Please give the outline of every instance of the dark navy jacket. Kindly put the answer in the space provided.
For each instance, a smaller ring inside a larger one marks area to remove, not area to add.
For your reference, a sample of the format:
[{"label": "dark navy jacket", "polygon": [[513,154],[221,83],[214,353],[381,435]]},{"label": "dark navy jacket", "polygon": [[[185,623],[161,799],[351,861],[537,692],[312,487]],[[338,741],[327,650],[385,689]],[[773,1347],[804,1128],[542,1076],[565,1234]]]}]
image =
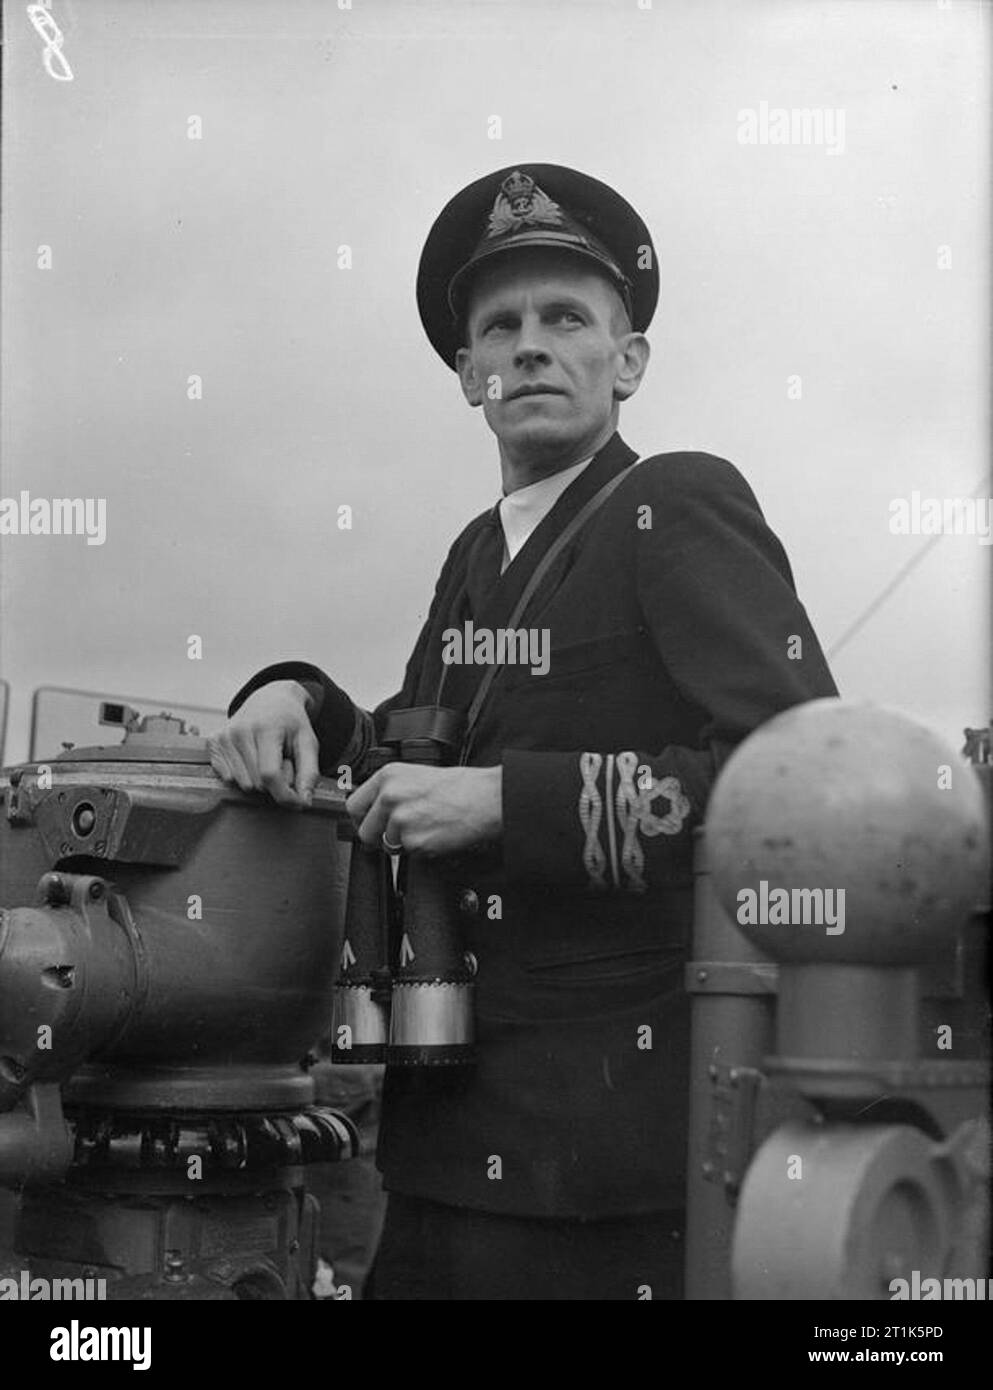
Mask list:
[{"label": "dark navy jacket", "polygon": [[[321,688],[314,715],[323,772],[360,764],[390,708],[435,703],[466,709],[481,671],[442,663],[443,633],[472,619],[475,629],[505,627],[516,599],[553,538],[606,480],[630,467],[630,474],[553,564],[519,626],[550,632],[550,670],[538,676],[526,665],[502,665],[477,729],[470,764],[503,767],[504,832],[500,850],[450,861],[452,880],[475,890],[483,910],[465,918],[466,944],[477,956],[476,1009],[479,1060],[475,1068],[388,1069],[378,1158],[388,1189],[486,1210],[545,1216],[604,1216],[682,1206],[685,1169],[689,1017],[682,972],[691,938],[692,830],[701,823],[715,775],[733,747],[756,727],[790,705],[838,693],[794,585],[788,561],[743,477],[730,463],[707,454],[664,453],[631,467],[636,457],[616,434],[558,500],[501,577],[503,540],[496,508],[471,522],[449,551],[400,693],[369,716],[315,666],[295,661],[265,668],[237,694],[231,710],[268,680],[294,678]],[[500,897],[502,917],[490,921],[484,908],[493,894]]]}]

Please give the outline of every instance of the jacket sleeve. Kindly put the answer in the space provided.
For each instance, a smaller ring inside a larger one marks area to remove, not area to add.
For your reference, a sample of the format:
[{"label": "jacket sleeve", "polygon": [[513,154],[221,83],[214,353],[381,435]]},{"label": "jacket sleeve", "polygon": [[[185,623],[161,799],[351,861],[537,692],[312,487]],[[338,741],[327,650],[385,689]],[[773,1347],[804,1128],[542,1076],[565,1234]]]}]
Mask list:
[{"label": "jacket sleeve", "polygon": [[374,743],[372,714],[358,706],[320,667],[304,661],[285,661],[268,666],[254,674],[236,693],[227,710],[228,718],[232,717],[250,695],[269,683],[282,680],[294,680],[304,686],[308,695],[308,714],[319,743],[319,770],[324,775],[334,775],[341,766],[349,766],[357,779],[365,753]]},{"label": "jacket sleeve", "polygon": [[318,666],[302,661],[287,661],[268,666],[255,674],[237,692],[227,710],[229,719],[250,695],[266,684],[278,680],[295,680],[304,686],[309,696],[308,714],[319,743],[319,770],[324,775],[333,776],[344,766],[350,767],[354,781],[361,781],[366,771],[364,765],[368,750],[374,746],[386,715],[392,708],[402,708],[414,703],[426,645],[437,608],[446,589],[460,545],[456,540],[449,553],[438,580],[429,613],[407,664],[402,689],[370,712],[359,706]]},{"label": "jacket sleeve", "polygon": [[503,751],[503,859],[505,872],[511,882],[639,893],[692,881],[692,831],[702,822],[716,774],[735,746],[761,724],[792,705],[839,693],[797,592],[782,544],[768,527],[749,486],[732,464],[708,455],[681,455],[640,465],[632,484],[651,507],[652,529],[638,530],[634,541],[636,585],[643,618],[661,660],[682,696],[704,713],[698,746],[546,752]]}]

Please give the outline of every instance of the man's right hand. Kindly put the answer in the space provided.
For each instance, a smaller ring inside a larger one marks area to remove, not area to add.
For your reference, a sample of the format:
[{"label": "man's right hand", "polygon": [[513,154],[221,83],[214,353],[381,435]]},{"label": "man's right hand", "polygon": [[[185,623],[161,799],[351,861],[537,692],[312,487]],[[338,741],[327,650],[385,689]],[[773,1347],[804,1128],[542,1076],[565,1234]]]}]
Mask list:
[{"label": "man's right hand", "polygon": [[309,694],[302,684],[291,680],[270,682],[249,696],[218,735],[208,739],[211,764],[223,781],[236,784],[244,791],[264,790],[280,805],[299,808],[309,804],[319,772],[319,745],[308,716]]}]

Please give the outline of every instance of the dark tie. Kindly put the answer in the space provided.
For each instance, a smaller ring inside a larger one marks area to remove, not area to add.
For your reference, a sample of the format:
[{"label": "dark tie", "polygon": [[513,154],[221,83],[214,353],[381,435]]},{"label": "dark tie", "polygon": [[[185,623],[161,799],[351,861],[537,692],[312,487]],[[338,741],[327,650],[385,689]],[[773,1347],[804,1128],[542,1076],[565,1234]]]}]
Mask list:
[{"label": "dark tie", "polygon": [[500,576],[505,543],[503,529],[495,507],[478,532],[468,559],[465,585],[468,599],[468,618],[477,615],[491,596]]}]

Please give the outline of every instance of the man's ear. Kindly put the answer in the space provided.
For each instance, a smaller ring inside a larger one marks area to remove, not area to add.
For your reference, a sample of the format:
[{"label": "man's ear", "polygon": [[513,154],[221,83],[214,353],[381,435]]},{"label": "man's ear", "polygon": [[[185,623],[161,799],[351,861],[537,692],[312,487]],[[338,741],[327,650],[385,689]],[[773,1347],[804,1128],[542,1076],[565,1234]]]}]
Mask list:
[{"label": "man's ear", "polygon": [[618,339],[619,364],[613,389],[614,398],[619,401],[628,399],[637,391],[647,368],[650,357],[650,345],[646,337],[641,333],[631,332]]},{"label": "man's ear", "polygon": [[459,374],[459,381],[462,386],[462,394],[471,406],[481,406],[483,402],[483,385],[473,364],[473,356],[468,347],[460,347],[455,356],[455,369]]},{"label": "man's ear", "polygon": [[484,389],[474,366],[470,349],[463,347],[456,352],[456,368],[458,372],[463,393],[468,403],[474,407],[482,406],[484,397]]}]

